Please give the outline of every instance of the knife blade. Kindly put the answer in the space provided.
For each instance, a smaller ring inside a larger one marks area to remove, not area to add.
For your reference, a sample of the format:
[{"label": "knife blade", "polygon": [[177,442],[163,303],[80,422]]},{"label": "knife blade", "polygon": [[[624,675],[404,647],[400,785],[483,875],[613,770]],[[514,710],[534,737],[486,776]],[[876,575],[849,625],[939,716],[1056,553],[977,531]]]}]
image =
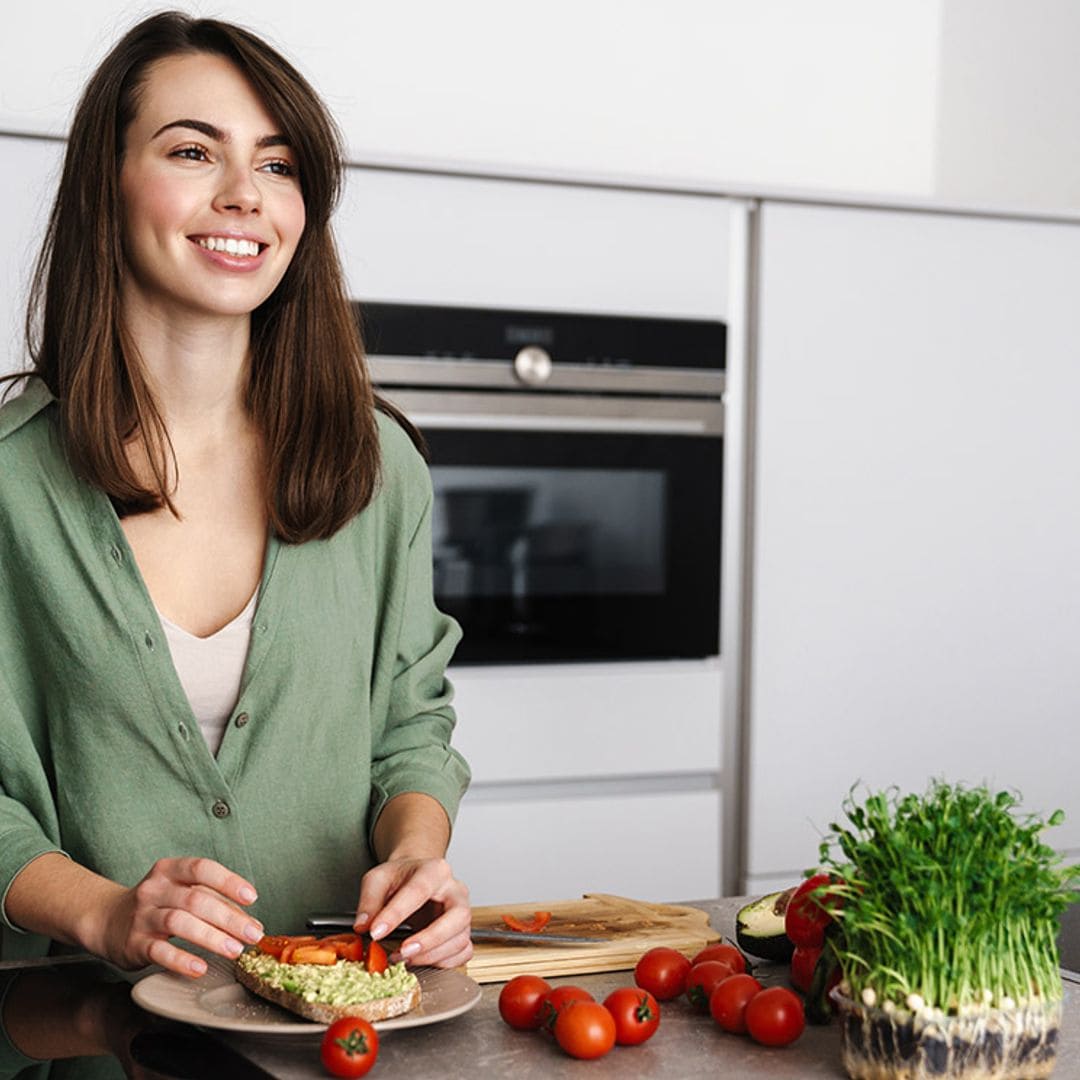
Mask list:
[{"label": "knife blade", "polygon": [[[576,945],[607,944],[612,939],[605,937],[581,936],[542,932],[524,932],[494,927],[474,927],[469,931],[473,942],[518,942],[524,944]],[[309,915],[306,920],[307,929],[314,931],[353,931],[354,915],[345,913],[320,913]],[[413,928],[406,924],[401,924],[396,930],[411,933]]]}]

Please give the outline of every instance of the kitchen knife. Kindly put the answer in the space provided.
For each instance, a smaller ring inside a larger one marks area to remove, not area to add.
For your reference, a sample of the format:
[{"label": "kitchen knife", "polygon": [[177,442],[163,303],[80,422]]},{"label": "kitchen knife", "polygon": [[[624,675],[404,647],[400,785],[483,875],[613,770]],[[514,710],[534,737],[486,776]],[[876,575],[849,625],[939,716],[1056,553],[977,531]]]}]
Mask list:
[{"label": "kitchen knife", "polygon": [[[523,932],[495,927],[474,927],[469,934],[474,942],[516,942],[524,944],[542,944],[576,946],[608,943],[612,939],[601,937],[568,935],[544,932]],[[307,929],[313,931],[353,931],[354,915],[339,913],[309,915],[306,921]],[[402,923],[395,932],[411,933],[413,928]]]}]

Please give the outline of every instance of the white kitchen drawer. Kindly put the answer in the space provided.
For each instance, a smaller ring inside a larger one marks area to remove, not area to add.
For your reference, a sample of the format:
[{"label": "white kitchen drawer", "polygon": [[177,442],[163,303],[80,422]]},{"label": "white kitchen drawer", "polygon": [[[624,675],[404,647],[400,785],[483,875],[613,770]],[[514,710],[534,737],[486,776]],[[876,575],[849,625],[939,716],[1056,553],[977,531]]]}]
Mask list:
[{"label": "white kitchen drawer", "polygon": [[714,790],[591,796],[587,794],[557,798],[489,800],[467,796],[461,807],[449,855],[457,875],[469,885],[474,905],[566,899],[597,891],[656,901],[707,898],[720,892],[720,793]]},{"label": "white kitchen drawer", "polygon": [[718,660],[666,662],[451,669],[458,723],[453,742],[470,762],[476,783],[682,773],[718,773],[720,766],[722,672]]}]

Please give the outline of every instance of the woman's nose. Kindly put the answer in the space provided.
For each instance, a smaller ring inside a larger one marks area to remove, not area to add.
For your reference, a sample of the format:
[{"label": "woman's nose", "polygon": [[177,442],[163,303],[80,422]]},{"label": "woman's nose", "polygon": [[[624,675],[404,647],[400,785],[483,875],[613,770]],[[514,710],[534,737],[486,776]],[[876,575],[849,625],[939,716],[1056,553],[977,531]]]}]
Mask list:
[{"label": "woman's nose", "polygon": [[256,212],[261,208],[261,194],[249,167],[238,165],[227,166],[221,177],[221,182],[214,200],[215,209],[247,213]]}]

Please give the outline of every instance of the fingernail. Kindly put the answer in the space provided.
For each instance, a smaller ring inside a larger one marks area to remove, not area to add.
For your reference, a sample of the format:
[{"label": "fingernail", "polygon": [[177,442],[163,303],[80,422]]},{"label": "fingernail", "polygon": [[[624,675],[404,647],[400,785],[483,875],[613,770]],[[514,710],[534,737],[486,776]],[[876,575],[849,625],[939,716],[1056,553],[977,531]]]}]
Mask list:
[{"label": "fingernail", "polygon": [[243,952],[244,947],[240,942],[230,939],[225,942],[225,949],[230,955],[237,956]]},{"label": "fingernail", "polygon": [[370,916],[367,912],[362,912],[357,915],[354,926],[359,927],[365,926],[370,921]]},{"label": "fingernail", "polygon": [[255,890],[249,886],[243,886],[239,891],[239,897],[242,902],[251,903],[257,899],[257,894]]},{"label": "fingernail", "polygon": [[196,975],[203,975],[206,970],[206,964],[202,961],[198,959],[193,959],[188,962],[188,967],[191,972]]},{"label": "fingernail", "polygon": [[259,941],[263,935],[261,930],[257,925],[249,923],[243,929],[243,936],[250,942],[254,943]]},{"label": "fingernail", "polygon": [[408,957],[414,955],[420,951],[421,947],[420,943],[412,943],[403,946],[400,951],[402,957]]},{"label": "fingernail", "polygon": [[374,939],[378,939],[384,936],[388,932],[388,928],[387,924],[380,922],[373,927],[371,931],[371,937]]}]

